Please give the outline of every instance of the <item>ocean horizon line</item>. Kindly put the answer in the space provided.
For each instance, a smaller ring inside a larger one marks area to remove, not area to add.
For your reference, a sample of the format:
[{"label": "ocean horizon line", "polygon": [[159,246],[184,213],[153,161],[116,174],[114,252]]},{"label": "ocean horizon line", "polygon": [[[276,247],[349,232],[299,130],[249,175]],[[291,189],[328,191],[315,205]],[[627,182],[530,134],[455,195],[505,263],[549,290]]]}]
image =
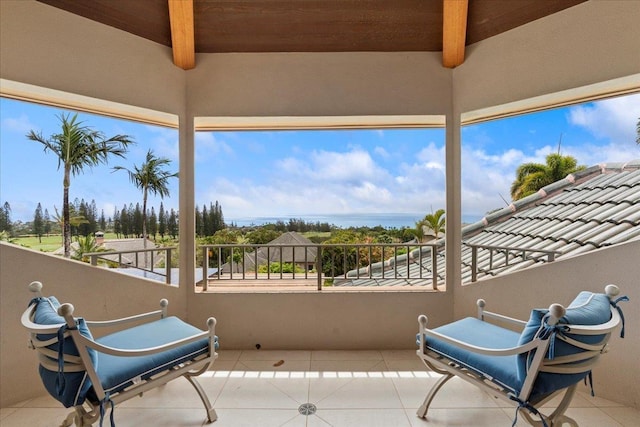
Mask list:
[{"label": "ocean horizon line", "polygon": [[[398,228],[414,228],[416,222],[423,218],[425,214],[417,213],[338,213],[336,214],[316,214],[308,215],[300,214],[273,216],[255,216],[233,217],[225,218],[225,223],[229,224],[233,224],[239,227],[250,226],[259,226],[267,224],[274,224],[280,221],[286,224],[292,219],[296,220],[299,219],[309,223],[327,223],[330,225],[343,228],[358,227],[375,227],[380,226],[387,229]],[[463,216],[463,223],[472,223],[480,220],[482,217],[468,216]]]}]

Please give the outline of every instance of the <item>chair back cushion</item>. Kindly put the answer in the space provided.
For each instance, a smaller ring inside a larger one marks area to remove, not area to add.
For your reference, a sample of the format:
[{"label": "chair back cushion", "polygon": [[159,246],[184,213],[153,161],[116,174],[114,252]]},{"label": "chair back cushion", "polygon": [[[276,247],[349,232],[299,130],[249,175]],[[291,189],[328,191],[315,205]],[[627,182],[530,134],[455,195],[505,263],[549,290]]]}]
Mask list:
[{"label": "chair back cushion", "polygon": [[[44,385],[50,395],[59,401],[66,407],[76,406],[83,403],[87,392],[92,385],[86,371],[76,372],[61,372],[64,378],[63,382],[58,376],[59,372],[51,371],[40,364],[39,372]],[[56,297],[38,298],[34,299],[36,305],[33,322],[42,325],[59,325],[63,327],[66,323],[63,317],[57,314],[57,310],[60,304]],[[70,335],[63,340],[63,353],[72,356],[79,356],[78,350]],[[83,318],[78,318],[76,324],[81,335],[93,340],[91,333]],[[87,349],[95,370],[97,368],[97,352],[92,349]],[[41,341],[57,338],[57,334],[38,334],[37,339]],[[57,341],[46,348],[58,354],[61,342]],[[57,359],[48,358],[57,363]]]},{"label": "chair back cushion", "polygon": [[[604,294],[582,291],[566,309],[566,314],[559,320],[558,325],[599,325],[608,322],[611,318],[611,314],[609,298]],[[586,369],[583,373],[575,374],[540,373],[534,385],[531,396],[535,396],[549,393],[564,388],[581,380],[589,373],[590,369]],[[543,324],[544,318],[549,311],[545,309],[533,309],[530,318],[521,335],[518,345],[523,345],[533,340]],[[554,352],[554,358],[576,354],[586,351],[562,340],[553,334],[549,339],[554,340],[553,344]],[[604,347],[606,334],[598,335],[584,335],[572,334],[569,330],[561,333],[570,338],[586,344],[596,344],[601,343]],[[527,375],[527,369],[533,357],[533,351],[529,354],[522,354],[518,356],[518,377],[523,383]]]}]

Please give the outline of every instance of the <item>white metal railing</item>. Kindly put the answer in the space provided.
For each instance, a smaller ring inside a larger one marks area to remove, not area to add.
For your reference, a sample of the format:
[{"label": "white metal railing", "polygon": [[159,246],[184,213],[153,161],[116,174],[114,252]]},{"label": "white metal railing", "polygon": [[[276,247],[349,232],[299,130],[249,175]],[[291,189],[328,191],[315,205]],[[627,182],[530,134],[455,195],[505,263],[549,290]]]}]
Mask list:
[{"label": "white metal railing", "polygon": [[[431,248],[432,274],[433,288],[437,290],[437,245],[414,243],[361,243],[355,244],[215,244],[198,246],[202,254],[202,264],[203,290],[208,290],[209,280],[284,280],[314,280],[318,291],[336,279],[422,279],[425,270],[421,267],[415,271],[415,277],[411,276],[409,266],[413,263],[418,263],[422,267],[423,255],[426,259],[424,248]],[[406,266],[406,271],[400,278],[398,271],[400,265]],[[210,269],[216,270],[210,276]]]},{"label": "white metal railing", "polygon": [[[462,243],[471,249],[471,282],[477,281],[477,276],[479,271],[478,260],[478,250],[480,249],[489,251],[488,268],[484,269],[484,272],[488,272],[494,269],[516,264],[516,262],[509,263],[519,258],[518,262],[523,262],[529,260],[538,261],[546,257],[546,262],[553,262],[556,256],[562,252],[550,250],[538,249],[520,247],[498,246]],[[494,254],[504,254],[503,259],[497,262],[494,259]],[[539,256],[534,256],[531,254],[542,254]]]},{"label": "white metal railing", "polygon": [[[109,251],[86,253],[83,255],[89,257],[91,265],[97,266],[99,259],[109,263],[115,263],[119,266],[129,268],[134,268],[144,272],[152,273],[161,276],[165,277],[165,284],[171,284],[171,272],[172,268],[171,264],[172,256],[172,251],[177,247],[166,247],[119,251]],[[161,254],[164,254],[165,267],[164,271],[153,269]],[[125,255],[132,255],[133,258],[122,260]],[[143,261],[139,260],[143,257]]]}]

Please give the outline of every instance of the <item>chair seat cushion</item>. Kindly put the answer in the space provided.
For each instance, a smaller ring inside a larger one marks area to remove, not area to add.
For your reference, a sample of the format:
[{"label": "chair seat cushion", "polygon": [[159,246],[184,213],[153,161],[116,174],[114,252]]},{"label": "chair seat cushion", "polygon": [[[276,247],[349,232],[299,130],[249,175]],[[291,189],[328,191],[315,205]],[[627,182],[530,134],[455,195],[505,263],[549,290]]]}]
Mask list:
[{"label": "chair seat cushion", "polygon": [[[164,352],[145,356],[127,357],[114,356],[100,352],[98,353],[99,365],[98,375],[105,391],[112,393],[120,391],[129,386],[139,379],[147,379],[153,375],[208,352],[208,339],[204,338]],[[144,324],[101,337],[96,340],[100,344],[114,348],[134,350],[159,346],[203,332],[203,331],[175,317],[168,317],[156,321]],[[215,336],[215,348],[219,347]]]},{"label": "chair seat cushion", "polygon": [[[426,337],[426,344],[427,348],[467,368],[516,393],[520,390],[522,383],[518,377],[516,356],[489,356],[467,351],[433,337]],[[520,337],[518,333],[474,318],[468,317],[434,329],[434,331],[446,336],[475,346],[493,349],[506,349],[516,347]]]}]

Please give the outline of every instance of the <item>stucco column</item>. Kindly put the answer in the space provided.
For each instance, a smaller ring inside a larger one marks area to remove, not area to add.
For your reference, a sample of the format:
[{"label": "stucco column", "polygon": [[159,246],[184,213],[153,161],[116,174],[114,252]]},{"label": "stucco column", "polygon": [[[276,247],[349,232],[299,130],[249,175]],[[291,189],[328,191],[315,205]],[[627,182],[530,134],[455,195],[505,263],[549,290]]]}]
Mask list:
[{"label": "stucco column", "polygon": [[194,118],[191,113],[180,114],[179,121],[179,235],[179,282],[180,286],[193,292],[195,283],[195,176],[194,172],[195,154],[195,141]]},{"label": "stucco column", "polygon": [[445,250],[446,258],[446,284],[448,292],[454,292],[461,283],[461,228],[462,224],[461,213],[461,115],[452,84],[452,97],[451,108],[446,117],[446,145],[445,149],[446,159],[446,235],[445,240],[446,246]]}]

